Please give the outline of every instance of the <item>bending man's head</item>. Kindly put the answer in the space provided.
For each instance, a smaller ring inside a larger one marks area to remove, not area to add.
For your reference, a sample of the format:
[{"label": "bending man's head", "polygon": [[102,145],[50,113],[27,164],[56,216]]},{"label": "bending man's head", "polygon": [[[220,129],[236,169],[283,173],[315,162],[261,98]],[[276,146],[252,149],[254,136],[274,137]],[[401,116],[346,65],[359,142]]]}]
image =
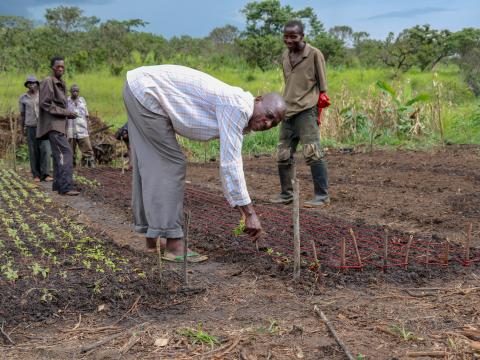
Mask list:
[{"label": "bending man's head", "polygon": [[267,93],[262,96],[256,97],[254,103],[254,108],[252,116],[249,121],[247,130],[256,131],[264,131],[276,126],[283,120],[287,109],[286,104],[282,96],[277,93]]}]

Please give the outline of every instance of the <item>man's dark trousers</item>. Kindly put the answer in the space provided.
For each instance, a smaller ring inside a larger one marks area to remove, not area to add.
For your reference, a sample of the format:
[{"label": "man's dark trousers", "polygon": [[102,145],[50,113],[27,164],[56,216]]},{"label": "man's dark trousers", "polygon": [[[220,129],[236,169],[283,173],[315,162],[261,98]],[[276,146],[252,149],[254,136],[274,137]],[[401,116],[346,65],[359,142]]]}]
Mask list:
[{"label": "man's dark trousers", "polygon": [[54,179],[51,190],[58,191],[61,195],[73,190],[73,155],[72,150],[65,134],[55,131],[50,131],[48,134],[52,150],[54,170]]},{"label": "man's dark trousers", "polygon": [[37,177],[43,181],[46,177],[50,175],[50,157],[51,155],[50,144],[48,140],[41,140],[36,138],[36,126],[31,127],[27,126],[26,128],[27,134],[27,138],[29,154],[29,158],[32,175],[34,178]]}]

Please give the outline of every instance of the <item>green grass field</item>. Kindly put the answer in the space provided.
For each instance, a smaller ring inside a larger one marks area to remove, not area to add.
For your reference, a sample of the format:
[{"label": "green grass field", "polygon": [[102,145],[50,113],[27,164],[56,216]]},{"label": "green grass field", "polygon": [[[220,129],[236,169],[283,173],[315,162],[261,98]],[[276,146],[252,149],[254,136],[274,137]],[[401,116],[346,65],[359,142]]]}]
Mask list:
[{"label": "green grass field", "polygon": [[[480,100],[476,99],[462,80],[456,67],[450,66],[437,69],[435,73],[412,71],[396,76],[389,69],[329,69],[328,73],[329,89],[328,93],[333,100],[333,105],[326,117],[324,144],[331,146],[347,144],[361,144],[368,141],[368,130],[344,137],[338,135],[341,131],[340,127],[346,125],[333,124],[334,107],[340,113],[345,110],[346,104],[354,105],[357,111],[362,111],[367,115],[372,110],[366,108],[370,99],[381,95],[375,84],[379,80],[385,81],[396,90],[400,99],[404,101],[420,93],[429,94],[432,98],[438,95],[438,102],[430,100],[430,104],[425,104],[426,108],[439,109],[443,123],[445,140],[454,143],[480,143]],[[113,76],[107,69],[91,73],[79,74],[66,74],[65,78],[67,85],[78,84],[81,89],[81,95],[86,98],[91,114],[96,114],[105,122],[119,127],[127,120],[121,94],[125,76]],[[272,91],[282,92],[283,78],[280,69],[264,72],[247,68],[236,68],[199,66],[200,70],[207,72],[229,84],[238,86],[256,95]],[[389,130],[374,138],[374,144],[378,146],[388,145],[413,147],[428,146],[439,142],[441,133],[430,123],[426,114],[421,136],[394,136]],[[26,90],[23,86],[24,79],[30,72],[0,74],[0,114],[17,111],[17,103],[19,95]],[[268,132],[253,134],[246,137],[244,148],[245,154],[269,152],[274,151],[277,142],[278,128]],[[182,144],[191,150],[194,157],[203,158],[206,152],[208,157],[217,153],[218,143],[214,141],[206,145],[181,139]],[[41,79],[48,74],[34,74]]]}]

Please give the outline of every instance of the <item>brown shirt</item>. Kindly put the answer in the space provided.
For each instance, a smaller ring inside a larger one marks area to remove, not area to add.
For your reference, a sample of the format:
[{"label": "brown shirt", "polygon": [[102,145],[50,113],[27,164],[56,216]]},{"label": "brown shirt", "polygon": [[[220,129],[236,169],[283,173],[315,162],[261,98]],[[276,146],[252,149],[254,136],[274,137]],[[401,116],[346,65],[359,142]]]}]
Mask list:
[{"label": "brown shirt", "polygon": [[313,107],[317,104],[320,92],[326,92],[327,88],[325,62],[322,52],[307,43],[303,51],[302,59],[293,68],[290,61],[288,48],[283,54],[282,58],[284,78],[285,82],[284,97],[287,107],[286,118],[289,118],[302,111]]},{"label": "brown shirt", "polygon": [[69,114],[66,90],[66,85],[64,81],[60,80],[53,76],[49,76],[40,83],[39,100],[39,109],[40,107],[39,119],[37,129],[37,138],[45,138],[48,133],[52,131],[57,131],[66,134],[67,120],[67,115]]}]

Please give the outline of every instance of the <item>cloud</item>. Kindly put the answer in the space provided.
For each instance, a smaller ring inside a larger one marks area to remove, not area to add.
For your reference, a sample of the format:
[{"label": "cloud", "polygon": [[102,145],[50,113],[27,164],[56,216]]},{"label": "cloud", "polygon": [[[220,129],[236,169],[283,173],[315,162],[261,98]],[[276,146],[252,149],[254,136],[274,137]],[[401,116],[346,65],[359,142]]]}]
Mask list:
[{"label": "cloud", "polygon": [[453,9],[444,8],[436,7],[423,7],[425,8],[420,8],[404,10],[400,11],[393,11],[380,14],[365,18],[368,20],[384,19],[393,18],[409,18],[415,16],[424,15],[428,14],[441,12],[452,11]]},{"label": "cloud", "polygon": [[20,16],[29,17],[31,8],[38,7],[47,6],[51,5],[52,7],[61,6],[59,5],[68,6],[77,6],[81,7],[82,5],[91,4],[105,4],[110,3],[114,0],[61,0],[63,1],[55,0],[0,0],[0,15],[15,15]]}]

